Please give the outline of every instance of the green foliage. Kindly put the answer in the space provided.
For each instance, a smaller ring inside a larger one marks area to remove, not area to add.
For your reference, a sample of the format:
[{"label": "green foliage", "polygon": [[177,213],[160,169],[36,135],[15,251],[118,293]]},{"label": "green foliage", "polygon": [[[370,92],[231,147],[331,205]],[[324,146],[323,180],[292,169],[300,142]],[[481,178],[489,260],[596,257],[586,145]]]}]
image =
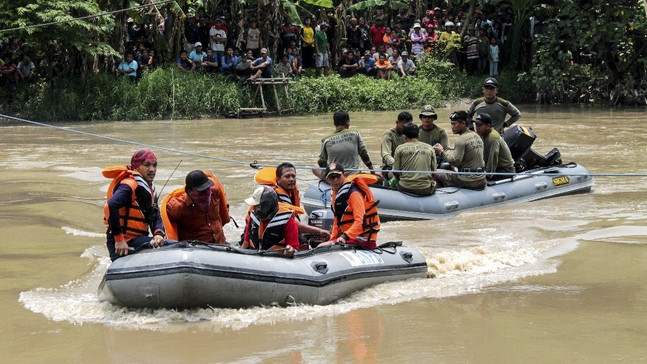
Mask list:
[{"label": "green foliage", "polygon": [[304,26],[299,13],[299,8],[306,16],[313,17],[315,16],[308,10],[300,3],[311,5],[315,7],[328,8],[333,8],[333,0],[303,0],[299,1],[285,0],[281,0],[281,4],[286,13],[288,18],[297,25]]},{"label": "green foliage", "polygon": [[[549,31],[546,36],[537,36],[535,40],[536,51],[532,69],[521,79],[533,82],[537,88],[538,97],[544,102],[591,102],[619,104],[644,104],[647,90],[647,22],[641,2],[634,0],[623,0],[614,2],[612,8],[610,2],[599,0],[576,0],[562,3],[559,12],[554,18],[548,19]],[[597,53],[591,65],[578,65],[578,54],[585,46]]]},{"label": "green foliage", "polygon": [[444,98],[439,91],[439,86],[423,77],[408,77],[404,79],[396,76],[390,81],[371,78],[360,75],[350,78],[340,78],[336,75],[326,77],[316,78],[303,78],[290,87],[290,98],[296,108],[296,112],[300,114],[312,114],[333,111],[339,109],[344,109],[356,111],[363,110],[388,110],[412,108],[418,107],[424,104],[433,104],[438,106]]},{"label": "green foliage", "polygon": [[[138,82],[134,83],[125,78],[103,73],[85,78],[58,79],[55,83],[39,83],[20,87],[14,98],[13,106],[0,105],[0,112],[17,114],[30,119],[48,121],[63,120],[67,121],[86,120],[129,120],[175,118],[223,117],[233,114],[241,107],[259,107],[259,100],[255,86],[239,86],[219,75],[213,76],[197,73],[185,73],[174,67],[170,69],[159,68],[151,72],[146,72]],[[351,78],[341,78],[337,75],[318,77],[305,76],[290,84],[287,99],[279,85],[277,91],[282,109],[290,108],[297,114],[317,114],[343,109],[355,111],[376,110],[392,110],[416,108],[426,104],[441,106],[445,101],[461,98],[474,98],[482,96],[481,86],[485,76],[467,76],[453,65],[430,57],[422,60],[418,67],[419,76],[403,78],[394,75],[392,81],[380,80],[359,75]],[[527,82],[517,82],[517,73],[505,72],[497,77],[501,85],[500,95],[516,103],[531,102],[535,94],[534,84]],[[275,110],[273,92],[266,88],[265,98],[270,110]]]},{"label": "green foliage", "polygon": [[363,1],[357,2],[351,6],[347,8],[348,12],[352,11],[356,11],[374,8],[379,7],[387,6],[394,10],[405,9],[409,9],[410,5],[407,3],[398,1],[376,0],[365,0]]},{"label": "green foliage", "polygon": [[206,115],[213,117],[223,117],[236,111],[249,97],[243,96],[237,86],[223,78],[194,73],[189,74],[175,69],[158,69],[148,72],[135,84],[126,78],[104,73],[83,78],[60,79],[52,83],[41,82],[21,87],[14,96],[14,103],[10,106],[3,105],[0,110],[36,120],[56,121],[99,120],[130,120],[171,118],[196,118]]},{"label": "green foliage", "polygon": [[319,7],[329,8],[333,8],[333,1],[331,0],[301,0],[301,2]]},{"label": "green foliage", "polygon": [[[32,1],[20,0],[12,0],[0,9],[0,29],[19,28],[10,32],[0,33],[0,36],[15,39],[24,39],[30,45],[39,48],[48,43],[55,44],[66,50],[75,50],[79,52],[86,52],[91,55],[117,55],[117,52],[101,39],[108,35],[107,30],[114,20],[113,16],[104,16],[80,20],[74,20],[79,17],[102,13],[97,1],[41,0]],[[35,26],[41,24],[55,22],[46,26]]]},{"label": "green foliage", "polygon": [[456,99],[468,93],[469,91],[466,80],[467,80],[466,75],[458,70],[454,64],[429,56],[425,56],[418,64],[418,73],[423,77],[438,85],[439,91],[446,99]]}]

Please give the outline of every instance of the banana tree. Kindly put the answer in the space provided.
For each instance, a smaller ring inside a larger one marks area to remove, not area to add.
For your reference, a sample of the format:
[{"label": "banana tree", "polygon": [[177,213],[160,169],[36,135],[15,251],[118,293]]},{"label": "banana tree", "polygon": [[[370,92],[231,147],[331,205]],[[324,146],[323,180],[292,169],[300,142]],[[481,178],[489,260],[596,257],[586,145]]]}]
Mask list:
[{"label": "banana tree", "polygon": [[[534,6],[538,5],[540,1],[534,0],[510,0],[514,14],[514,23],[512,31],[513,31],[510,48],[510,64],[512,68],[518,68],[522,39],[522,32],[524,24],[529,17]],[[507,44],[505,49],[508,49]]]}]

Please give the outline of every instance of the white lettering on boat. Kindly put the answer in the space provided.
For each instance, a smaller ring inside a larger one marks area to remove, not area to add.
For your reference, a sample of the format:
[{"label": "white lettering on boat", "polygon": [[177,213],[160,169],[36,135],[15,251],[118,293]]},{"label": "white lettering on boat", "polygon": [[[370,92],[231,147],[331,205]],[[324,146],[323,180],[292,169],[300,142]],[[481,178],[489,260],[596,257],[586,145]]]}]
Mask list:
[{"label": "white lettering on boat", "polygon": [[354,251],[350,252],[341,252],[341,254],[352,266],[356,266],[378,264],[382,264],[385,262],[380,255],[372,251]]}]

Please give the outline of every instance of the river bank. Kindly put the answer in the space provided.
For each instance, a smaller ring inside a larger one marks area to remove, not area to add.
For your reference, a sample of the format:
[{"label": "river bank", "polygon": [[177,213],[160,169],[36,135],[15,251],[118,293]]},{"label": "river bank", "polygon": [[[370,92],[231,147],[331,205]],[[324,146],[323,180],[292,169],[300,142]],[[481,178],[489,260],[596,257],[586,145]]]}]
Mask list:
[{"label": "river bank", "polygon": [[[64,121],[94,121],[98,120],[117,121],[214,118],[222,118],[236,115],[238,109],[258,107],[260,100],[256,93],[256,86],[237,84],[220,75],[213,76],[197,73],[180,72],[175,68],[158,68],[151,72],[147,72],[135,83],[124,78],[108,74],[99,74],[81,78],[60,78],[50,83],[44,82],[22,85],[14,95],[12,103],[0,106],[0,113],[43,122]],[[419,66],[419,76],[402,79],[397,77],[389,81],[371,78],[360,75],[350,78],[341,78],[337,75],[322,77],[303,77],[288,85],[288,97],[282,92],[277,92],[282,109],[291,109],[294,115],[313,115],[343,109],[354,111],[380,111],[416,108],[426,104],[442,106],[462,98],[469,99],[482,96],[481,85],[486,76],[468,76],[462,72],[456,72],[454,66],[448,63],[430,60]],[[517,81],[517,73],[505,72],[499,76],[500,96],[511,99],[515,104],[532,102],[534,98],[533,86]],[[272,92],[267,86],[265,93],[269,111],[276,110]]]}]

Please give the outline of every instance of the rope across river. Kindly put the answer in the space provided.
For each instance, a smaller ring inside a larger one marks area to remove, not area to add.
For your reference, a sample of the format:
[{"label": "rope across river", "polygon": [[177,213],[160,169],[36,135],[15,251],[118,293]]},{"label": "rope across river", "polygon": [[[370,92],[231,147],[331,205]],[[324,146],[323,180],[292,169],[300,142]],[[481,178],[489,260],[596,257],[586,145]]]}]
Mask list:
[{"label": "rope across river", "polygon": [[[279,163],[260,163],[256,161],[251,162],[220,157],[173,148],[150,144],[114,137],[97,134],[35,121],[25,119],[8,115],[0,114],[0,118],[57,130],[111,141],[121,143],[133,145],[175,153],[190,156],[235,164],[248,166],[255,169],[259,169],[265,167],[274,167]],[[647,177],[647,173],[581,173],[577,174],[568,174],[573,176],[610,177]],[[472,174],[485,175],[514,176],[530,176],[534,173],[543,173],[544,170],[530,172],[506,173],[498,172],[494,173],[488,172],[464,172],[458,171],[452,173],[468,175]],[[435,174],[443,172],[430,171],[390,170],[387,172],[408,173]],[[304,170],[319,169],[323,170],[325,168],[316,167],[312,165],[294,164],[295,168]],[[359,172],[366,171],[365,169],[355,169],[347,168],[346,170]]]}]

